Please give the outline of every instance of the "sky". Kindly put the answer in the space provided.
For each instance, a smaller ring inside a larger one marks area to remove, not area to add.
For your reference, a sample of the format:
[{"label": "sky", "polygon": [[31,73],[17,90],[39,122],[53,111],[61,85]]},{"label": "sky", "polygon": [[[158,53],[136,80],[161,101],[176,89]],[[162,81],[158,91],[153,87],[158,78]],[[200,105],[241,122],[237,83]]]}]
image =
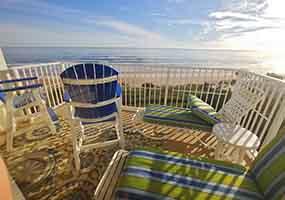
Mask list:
[{"label": "sky", "polygon": [[285,0],[279,0],[154,0],[70,0],[66,1],[60,0],[0,0],[0,46],[54,46],[115,47],[163,48],[233,49],[281,51],[285,44]]}]

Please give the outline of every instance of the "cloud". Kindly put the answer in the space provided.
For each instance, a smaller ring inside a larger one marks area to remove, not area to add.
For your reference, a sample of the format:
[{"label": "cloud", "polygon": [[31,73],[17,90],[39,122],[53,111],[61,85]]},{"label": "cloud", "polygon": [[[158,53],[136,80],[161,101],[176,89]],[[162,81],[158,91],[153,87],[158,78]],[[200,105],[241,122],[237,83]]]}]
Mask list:
[{"label": "cloud", "polygon": [[257,17],[247,14],[236,12],[226,11],[222,11],[224,12],[214,12],[209,14],[209,17],[212,18],[219,20],[228,19],[245,20],[251,20],[256,21],[260,19],[261,18]]},{"label": "cloud", "polygon": [[[102,20],[98,19],[100,20],[95,20],[93,21],[96,25],[108,27],[113,29],[121,33],[123,33],[132,36],[136,36],[150,38],[160,40],[162,39],[162,36],[160,34],[149,31],[139,26],[128,23],[122,21],[114,20]],[[93,22],[91,21],[89,20],[89,22]]]},{"label": "cloud", "polygon": [[113,30],[111,31],[98,28],[91,30],[81,30],[76,27],[63,27],[59,26],[55,27],[49,27],[36,25],[22,24],[1,24],[0,35],[0,46],[76,46],[92,47],[96,46],[107,47],[130,47],[153,48],[176,47],[177,43],[161,36],[161,35],[147,31],[139,27],[133,26],[123,22],[111,21],[113,22],[101,21],[101,26],[108,26]]},{"label": "cloud", "polygon": [[88,32],[84,31],[71,31],[67,29],[63,28],[52,29],[45,27],[29,25],[19,24],[2,24],[0,31],[0,44],[3,46],[66,46],[124,46],[128,46],[129,42],[134,42],[125,37],[120,35],[102,31],[92,31]]},{"label": "cloud", "polygon": [[[40,19],[37,24],[36,22],[39,18],[32,17],[33,23],[26,23],[27,27],[21,25],[24,23],[14,24],[10,26],[2,24],[1,27],[1,38],[0,45],[14,44],[19,43],[19,45],[24,44],[38,45],[42,42],[43,45],[49,44],[61,44],[70,45],[80,45],[80,41],[83,46],[107,46],[105,45],[114,46],[147,47],[166,47],[175,46],[176,42],[169,39],[159,33],[148,30],[142,26],[131,24],[127,22],[109,17],[101,16],[82,10],[65,7],[40,0],[5,0],[1,2],[0,9],[7,9],[14,12],[22,13],[23,17],[27,15],[48,16],[42,19],[50,21],[45,21],[46,27],[41,26]],[[3,31],[4,27],[9,28],[5,31]],[[49,23],[52,19],[55,23]],[[90,30],[86,30],[87,26]],[[23,32],[23,34],[18,33]]]},{"label": "cloud", "polygon": [[[277,42],[275,46],[281,45],[274,39],[270,39],[269,36],[271,37],[275,35],[275,37],[280,37],[280,34],[276,34],[279,32],[283,32],[285,28],[285,15],[283,9],[278,8],[284,8],[285,4],[284,1],[272,0],[246,0],[242,1],[230,0],[225,3],[224,7],[220,8],[219,10],[209,13],[209,20],[213,28],[211,34],[215,34],[218,40],[225,41],[225,39],[229,45],[230,41],[236,44],[230,46],[241,46],[240,43],[246,43],[242,46],[247,46],[250,48],[256,48],[268,46],[272,46],[271,42]],[[264,43],[269,43],[261,45],[262,41],[256,38],[260,38],[261,35],[264,39]]]},{"label": "cloud", "polygon": [[177,47],[177,42],[165,37],[159,33],[154,32],[146,29],[140,26],[113,19],[107,18],[105,19],[100,18],[88,20],[87,19],[88,23],[93,23],[99,26],[112,29],[114,31],[118,32],[131,38],[138,44],[138,47]]}]

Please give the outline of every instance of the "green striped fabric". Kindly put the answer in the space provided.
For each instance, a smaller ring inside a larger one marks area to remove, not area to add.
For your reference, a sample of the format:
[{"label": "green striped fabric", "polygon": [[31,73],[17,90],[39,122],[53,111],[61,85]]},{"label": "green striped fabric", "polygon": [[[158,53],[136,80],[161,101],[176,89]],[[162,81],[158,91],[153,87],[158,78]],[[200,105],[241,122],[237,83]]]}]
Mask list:
[{"label": "green striped fabric", "polygon": [[189,107],[195,115],[209,123],[213,125],[220,122],[221,117],[219,115],[212,106],[203,101],[199,98],[193,95],[190,95],[188,101],[188,105]]},{"label": "green striped fabric", "polygon": [[186,108],[181,108],[169,106],[157,105],[150,105],[146,107],[146,108],[143,119],[146,122],[161,124],[162,124],[179,127],[193,128],[202,129],[208,131],[212,130],[212,125],[198,117],[194,115],[190,109]]},{"label": "green striped fabric", "polygon": [[139,149],[131,152],[127,160],[121,177],[119,183],[116,194],[117,199],[126,200],[147,200],[170,199],[188,200],[191,199],[201,199],[216,200],[221,199],[225,200],[236,199],[263,199],[259,191],[253,178],[243,169],[240,166],[222,162],[211,162],[200,159],[196,159],[177,153],[156,150],[144,149]]},{"label": "green striped fabric", "polygon": [[261,150],[254,162],[250,171],[255,177],[257,183],[259,187],[262,191],[267,199],[278,200],[285,196],[285,131],[282,131],[265,147]]}]

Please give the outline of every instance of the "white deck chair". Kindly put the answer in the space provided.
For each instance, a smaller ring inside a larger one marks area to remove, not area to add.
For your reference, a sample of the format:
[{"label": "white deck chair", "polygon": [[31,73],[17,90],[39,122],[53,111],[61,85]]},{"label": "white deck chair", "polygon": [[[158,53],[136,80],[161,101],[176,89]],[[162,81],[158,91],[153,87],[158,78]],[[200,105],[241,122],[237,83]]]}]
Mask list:
[{"label": "white deck chair", "polygon": [[[66,97],[64,98],[68,101],[70,111],[69,118],[71,125],[73,145],[73,153],[76,170],[80,170],[80,152],[92,149],[102,148],[113,145],[118,144],[124,149],[124,141],[121,117],[121,113],[120,106],[121,102],[120,97],[120,88],[118,82],[118,72],[111,67],[100,64],[90,64],[80,64],[72,66],[62,72],[61,77],[64,84]],[[116,139],[104,139],[104,131],[100,130],[96,133],[88,134],[84,132],[84,125],[87,124],[94,123],[95,127],[99,123],[104,123],[106,122],[110,122],[115,126],[116,132]],[[76,132],[75,129],[77,123],[79,123],[81,127],[81,132]]]},{"label": "white deck chair", "polygon": [[38,78],[36,77],[29,77],[27,78],[14,79],[8,80],[4,80],[0,81],[1,88],[0,93],[2,93],[2,99],[5,103],[7,114],[6,128],[7,132],[6,140],[7,150],[8,152],[13,150],[13,138],[18,135],[31,130],[36,129],[46,124],[50,129],[52,133],[56,133],[56,129],[54,125],[50,115],[53,114],[48,111],[45,101],[41,98],[40,91],[41,84],[32,84],[30,83]]},{"label": "white deck chair", "polygon": [[[226,137],[231,138],[235,131],[236,137],[235,141],[243,141],[241,146],[241,142],[236,142],[239,143],[239,147],[234,155],[230,155],[230,157],[240,161],[242,160],[243,156],[246,152],[245,144],[250,143],[251,141],[252,151],[256,151],[260,144],[260,139],[253,133],[250,130],[244,129],[243,125],[242,120],[249,120],[245,118],[251,110],[252,111],[257,107],[258,103],[262,101],[264,97],[264,91],[257,83],[257,82],[248,75],[241,72],[240,76],[236,84],[234,85],[232,95],[229,101],[224,105],[222,109],[218,112],[219,118],[213,128],[213,132],[217,132],[216,134],[224,136],[218,136],[224,138]],[[215,150],[215,158],[220,159],[226,156],[222,153],[229,139],[224,140],[227,142],[223,143],[224,139],[220,139]]]}]

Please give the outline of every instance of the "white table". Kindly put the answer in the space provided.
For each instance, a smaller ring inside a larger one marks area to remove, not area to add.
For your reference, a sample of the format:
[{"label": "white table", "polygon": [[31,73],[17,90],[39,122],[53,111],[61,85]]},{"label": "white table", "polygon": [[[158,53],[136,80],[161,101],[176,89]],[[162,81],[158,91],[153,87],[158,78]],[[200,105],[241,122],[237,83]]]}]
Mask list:
[{"label": "white table", "polygon": [[237,125],[233,125],[228,123],[219,123],[214,126],[212,131],[213,133],[216,137],[218,142],[215,151],[215,157],[216,159],[225,160],[229,160],[235,163],[237,163],[242,164],[243,162],[244,157],[247,150],[255,150],[259,147],[260,143],[259,139],[255,134],[248,130]]}]

